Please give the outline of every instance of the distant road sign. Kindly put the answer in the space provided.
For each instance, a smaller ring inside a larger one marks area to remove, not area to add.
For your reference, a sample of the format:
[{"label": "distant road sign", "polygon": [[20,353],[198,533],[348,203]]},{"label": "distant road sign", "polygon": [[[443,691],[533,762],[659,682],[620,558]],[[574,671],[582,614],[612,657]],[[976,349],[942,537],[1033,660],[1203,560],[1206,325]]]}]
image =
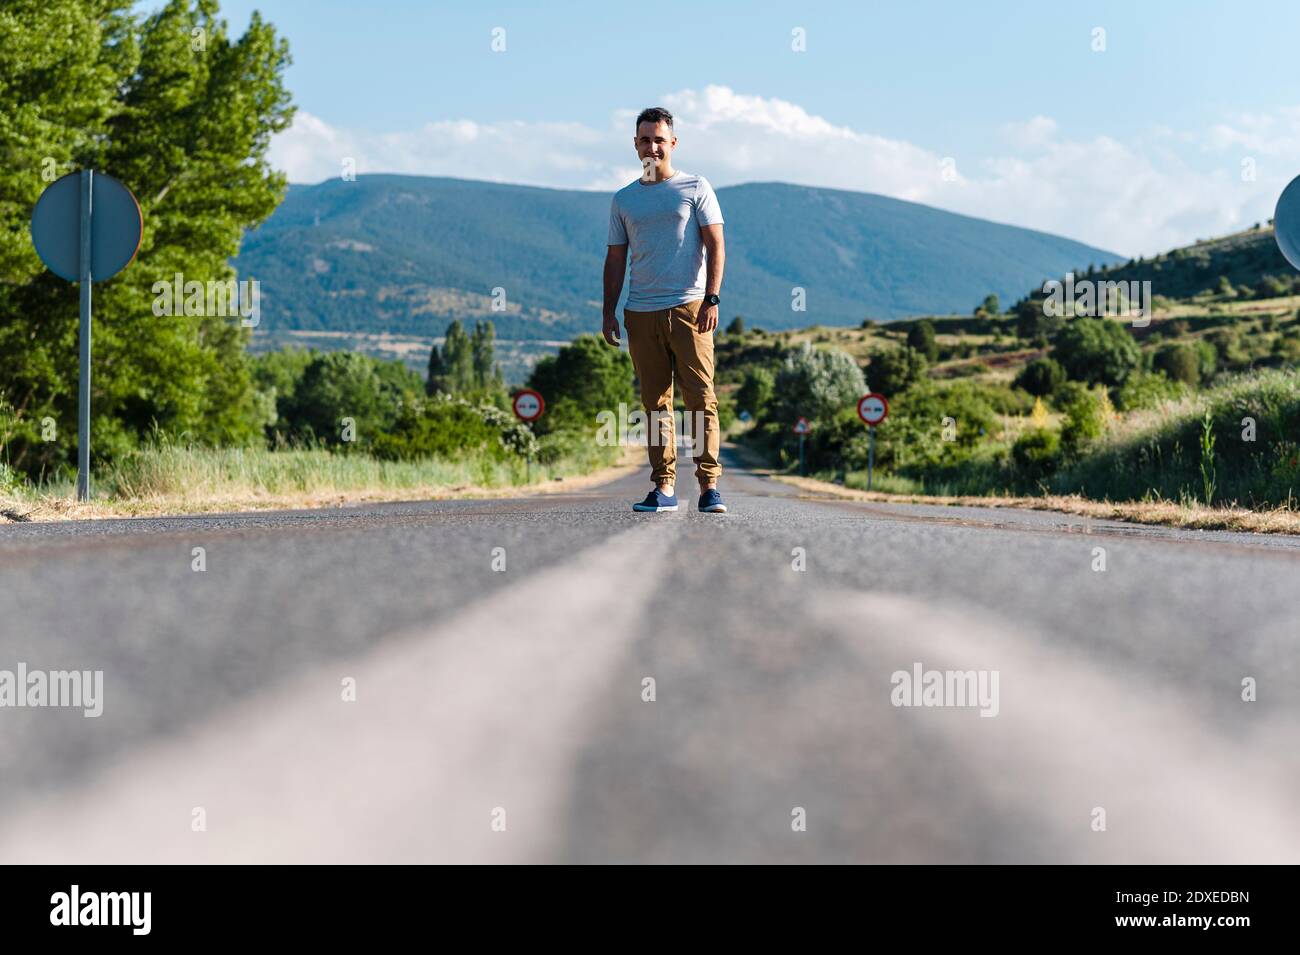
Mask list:
[{"label": "distant road sign", "polygon": [[868,393],[858,400],[857,410],[859,417],[870,426],[878,425],[886,418],[889,412],[888,403],[885,397],[878,393]]},{"label": "distant road sign", "polygon": [[[91,254],[90,273],[92,281],[103,281],[117,274],[133,260],[140,246],[143,222],[138,202],[126,186],[106,174],[94,172],[92,182],[91,205]],[[84,275],[80,259],[81,171],[64,176],[49,185],[37,200],[31,219],[31,235],[37,253],[49,270],[69,282],[79,282]]]},{"label": "distant road sign", "polygon": [[795,434],[803,435],[809,433],[811,429],[811,426],[805,417],[800,417],[792,428]]},{"label": "distant road sign", "polygon": [[542,395],[536,391],[529,389],[525,389],[517,393],[513,400],[513,408],[515,415],[524,421],[530,422],[540,418],[544,411],[545,405]]}]

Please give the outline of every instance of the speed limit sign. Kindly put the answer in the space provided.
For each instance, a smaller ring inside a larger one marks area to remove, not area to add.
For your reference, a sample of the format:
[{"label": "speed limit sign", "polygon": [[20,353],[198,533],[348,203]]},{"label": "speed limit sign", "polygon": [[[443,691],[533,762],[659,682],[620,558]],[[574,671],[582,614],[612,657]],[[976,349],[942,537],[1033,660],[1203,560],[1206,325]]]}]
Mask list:
[{"label": "speed limit sign", "polygon": [[544,410],[545,404],[541,394],[534,390],[524,389],[517,393],[513,400],[513,409],[516,416],[526,422],[531,422],[541,417]]},{"label": "speed limit sign", "polygon": [[859,399],[857,406],[858,415],[867,425],[872,426],[880,424],[887,416],[889,412],[888,403],[885,397],[878,393],[868,393]]}]

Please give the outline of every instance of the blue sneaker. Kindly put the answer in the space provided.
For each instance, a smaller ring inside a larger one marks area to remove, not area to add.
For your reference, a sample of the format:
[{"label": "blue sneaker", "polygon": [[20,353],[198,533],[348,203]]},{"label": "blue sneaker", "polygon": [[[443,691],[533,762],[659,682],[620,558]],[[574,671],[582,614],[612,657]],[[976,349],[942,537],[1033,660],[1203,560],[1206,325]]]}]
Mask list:
[{"label": "blue sneaker", "polygon": [[711,488],[700,495],[698,507],[699,512],[725,513],[728,510],[723,502],[719,491],[715,488]]},{"label": "blue sneaker", "polygon": [[633,510],[643,512],[678,511],[678,501],[676,495],[669,496],[662,493],[659,489],[655,488],[649,492],[643,502],[633,503]]}]

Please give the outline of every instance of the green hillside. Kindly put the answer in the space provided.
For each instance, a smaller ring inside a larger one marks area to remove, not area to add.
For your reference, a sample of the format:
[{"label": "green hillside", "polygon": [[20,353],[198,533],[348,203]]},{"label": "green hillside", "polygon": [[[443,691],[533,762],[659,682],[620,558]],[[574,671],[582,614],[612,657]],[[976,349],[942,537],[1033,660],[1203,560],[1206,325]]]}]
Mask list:
[{"label": "green hillside", "polygon": [[1093,500],[1225,504],[1257,509],[1294,509],[1300,498],[1297,441],[1300,437],[1300,295],[1290,294],[1300,276],[1277,253],[1271,229],[1261,228],[1194,245],[1093,275],[1095,279],[1135,281],[1153,274],[1154,311],[1146,326],[1115,318],[1043,316],[1038,292],[1024,296],[1007,313],[991,309],[961,316],[937,316],[850,328],[815,327],[772,334],[736,328],[720,337],[717,353],[720,402],[748,415],[741,439],[780,467],[792,467],[799,454],[790,426],[801,415],[813,422],[805,454],[810,471],[857,488],[865,482],[866,433],[852,406],[861,388],[883,392],[890,400],[891,415],[877,431],[874,488],[907,493],[998,495],[1081,494]]},{"label": "green hillside", "polygon": [[[373,175],[290,188],[287,198],[268,221],[245,237],[236,265],[242,277],[261,281],[263,328],[439,335],[451,319],[491,318],[503,339],[565,339],[598,326],[600,285],[610,194],[428,177]],[[1071,268],[1119,261],[1117,256],[1070,240],[875,195],[763,182],[717,190],[727,220],[728,254],[724,313],[775,330],[812,324],[857,325],[866,317],[889,319],[934,312],[967,312],[989,292],[1008,297]],[[792,288],[806,289],[807,311],[792,311]],[[492,289],[505,289],[504,310],[493,310]]]},{"label": "green hillside", "polygon": [[1213,297],[1263,297],[1287,294],[1300,289],[1300,277],[1279,252],[1271,223],[1214,239],[1204,240],[1149,258],[1140,258],[1101,269],[1096,278],[1108,281],[1150,281],[1153,295],[1175,300],[1192,300]]}]

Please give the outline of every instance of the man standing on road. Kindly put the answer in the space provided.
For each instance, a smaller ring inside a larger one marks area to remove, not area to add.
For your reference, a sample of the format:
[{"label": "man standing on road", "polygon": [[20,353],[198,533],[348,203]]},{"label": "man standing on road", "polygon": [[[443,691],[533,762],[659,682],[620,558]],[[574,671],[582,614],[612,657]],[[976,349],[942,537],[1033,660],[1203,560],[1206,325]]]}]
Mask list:
[{"label": "man standing on road", "polygon": [[727,511],[718,489],[720,436],[713,380],[714,368],[713,332],[717,325],[724,261],[723,218],[713,189],[704,178],[672,168],[671,155],[677,144],[671,114],[663,108],[648,108],[638,115],[634,143],[644,169],[642,177],[615,193],[611,207],[604,277],[603,337],[610,345],[619,346],[619,323],[615,314],[630,256],[630,287],[624,313],[630,355],[640,384],[642,404],[652,423],[648,443],[654,489],[632,507],[639,511],[677,511],[675,491],[676,451],[672,414],[674,378],[680,386],[690,422],[696,476],[700,486],[699,511],[719,513]]}]

